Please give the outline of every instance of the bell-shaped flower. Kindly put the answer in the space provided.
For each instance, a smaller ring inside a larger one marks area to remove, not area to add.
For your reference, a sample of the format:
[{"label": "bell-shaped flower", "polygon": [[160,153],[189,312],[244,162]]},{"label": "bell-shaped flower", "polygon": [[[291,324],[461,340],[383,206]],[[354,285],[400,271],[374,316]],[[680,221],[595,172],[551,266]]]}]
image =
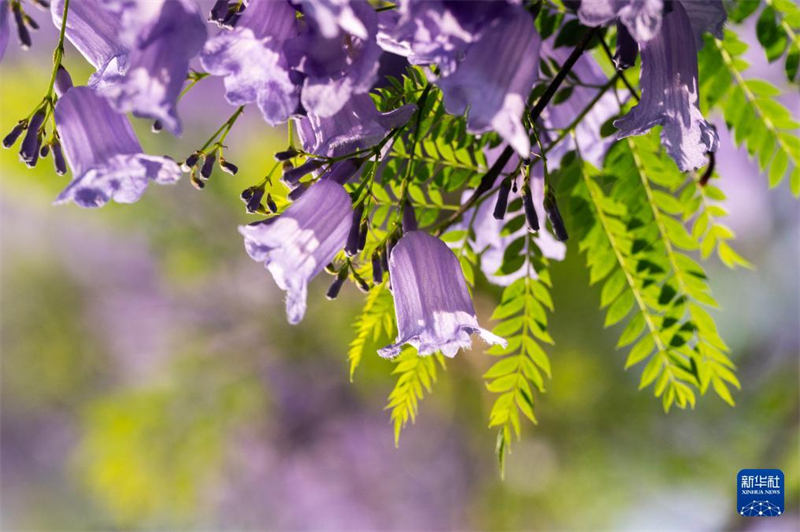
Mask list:
[{"label": "bell-shaped flower", "polygon": [[9,18],[10,14],[10,5],[8,0],[0,0],[0,62],[4,55],[10,36]]},{"label": "bell-shaped flower", "polygon": [[178,99],[189,71],[189,60],[199,53],[205,41],[207,33],[206,26],[196,5],[189,0],[150,0],[136,3],[116,1],[112,2],[121,17],[123,30],[119,40],[130,49],[125,73],[115,78],[104,76],[105,83],[98,87],[120,113],[132,112],[136,116],[160,121],[166,129],[177,135],[182,132],[176,109]]},{"label": "bell-shaped flower", "polygon": [[497,17],[483,36],[466,50],[466,57],[454,73],[437,81],[443,93],[445,108],[450,114],[462,114],[467,112],[467,129],[473,133],[480,133],[492,130],[497,131],[523,158],[530,155],[530,143],[527,130],[521,123],[528,96],[537,77],[539,62],[540,38],[529,13],[520,7],[510,5],[502,7],[502,14]]},{"label": "bell-shaped flower", "polygon": [[295,202],[280,215],[261,222],[239,227],[239,232],[243,235],[246,251],[252,259],[265,264],[280,289],[286,291],[286,309],[288,322],[295,325],[301,321],[306,311],[307,285],[334,257],[344,246],[352,224],[352,201],[342,185],[330,180],[321,180],[312,186]]},{"label": "bell-shaped flower", "polygon": [[340,111],[331,117],[324,117],[311,113],[307,116],[297,120],[297,129],[303,148],[307,152],[322,156],[335,157],[374,146],[382,140],[394,128],[405,124],[411,117],[416,109],[415,104],[408,104],[387,113],[380,113],[371,98],[366,94],[359,94],[349,99]]},{"label": "bell-shaped flower", "polygon": [[619,130],[618,138],[647,133],[653,126],[662,125],[661,140],[668,153],[676,162],[681,171],[693,170],[706,164],[706,153],[716,151],[720,143],[716,131],[703,117],[699,108],[697,51],[695,39],[686,37],[692,34],[692,26],[686,11],[681,2],[673,2],[671,11],[665,15],[658,35],[649,41],[640,44],[642,57],[641,80],[641,101],[625,116],[613,123]]},{"label": "bell-shaped flower", "polygon": [[56,204],[73,201],[82,207],[101,207],[110,199],[120,203],[133,203],[140,198],[151,181],[161,184],[174,183],[182,176],[179,166],[169,158],[144,154],[127,117],[115,112],[106,100],[89,87],[72,87],[58,99],[55,108],[55,117],[57,129],[66,158],[74,176],[70,184],[56,199]]},{"label": "bell-shaped flower", "polygon": [[291,79],[289,66],[283,51],[284,41],[297,35],[297,12],[286,0],[252,1],[240,16],[233,31],[223,31],[206,43],[201,54],[201,65],[212,75],[224,77],[227,101],[233,105],[242,105],[256,102],[266,121],[271,125],[283,123],[297,110],[299,102],[299,87]]},{"label": "bell-shaped flower", "polygon": [[463,58],[465,49],[478,39],[485,29],[489,27],[492,21],[502,10],[503,4],[495,1],[480,0],[467,2],[438,0],[422,1],[405,0],[398,2],[398,9],[379,13],[379,26],[378,43],[384,50],[406,57],[412,65],[437,65],[443,75],[451,74]]},{"label": "bell-shaped flower", "polygon": [[608,24],[618,18],[620,22],[624,24],[636,41],[645,42],[655,37],[658,32],[662,22],[662,15],[664,8],[664,0],[582,0],[578,12],[579,20],[584,24],[590,26],[598,26]]},{"label": "bell-shaped flower", "polygon": [[369,33],[364,22],[353,8],[349,0],[304,0],[302,5],[304,13],[316,20],[321,34],[326,38],[333,38],[338,36],[341,30],[361,39],[368,39]]},{"label": "bell-shaped flower", "polygon": [[441,240],[421,231],[412,231],[405,234],[391,251],[389,266],[398,330],[398,336],[395,343],[379,350],[381,357],[391,358],[399,354],[404,344],[408,344],[416,348],[421,356],[440,351],[446,356],[453,357],[459,349],[471,347],[471,334],[476,333],[487,343],[506,345],[505,340],[480,327],[475,312],[459,262],[454,253]]},{"label": "bell-shaped flower", "polygon": [[[306,28],[298,36],[287,41],[284,50],[292,68],[304,76],[301,93],[301,104],[310,113],[322,117],[330,117],[339,112],[352,96],[369,93],[376,80],[382,51],[376,42],[377,26],[377,12],[364,0],[349,1],[347,20],[357,19],[365,31],[361,37],[342,28],[334,34],[325,17],[326,10],[318,8],[323,5],[333,5],[339,2],[310,2],[309,7],[316,6],[306,18]],[[352,29],[355,24],[352,20],[346,27]]]}]

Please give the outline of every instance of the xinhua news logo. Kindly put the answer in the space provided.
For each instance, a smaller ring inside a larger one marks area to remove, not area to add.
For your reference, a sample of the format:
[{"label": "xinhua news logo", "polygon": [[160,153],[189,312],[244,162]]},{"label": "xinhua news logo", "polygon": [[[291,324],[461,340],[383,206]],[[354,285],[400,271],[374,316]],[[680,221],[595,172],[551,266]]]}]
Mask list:
[{"label": "xinhua news logo", "polygon": [[753,517],[776,517],[782,515],[784,511],[784,473],[778,469],[743,469],[737,473],[737,509],[740,516]]}]

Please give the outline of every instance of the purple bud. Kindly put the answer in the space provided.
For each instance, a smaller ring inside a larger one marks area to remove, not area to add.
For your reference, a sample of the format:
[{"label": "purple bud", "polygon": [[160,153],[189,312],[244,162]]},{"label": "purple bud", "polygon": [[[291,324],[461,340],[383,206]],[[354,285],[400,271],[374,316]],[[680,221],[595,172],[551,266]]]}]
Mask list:
[{"label": "purple bud", "polygon": [[30,34],[25,24],[24,16],[20,2],[17,2],[13,4],[13,12],[20,44],[23,49],[31,48],[32,42]]},{"label": "purple bud", "polygon": [[382,283],[383,277],[382,259],[380,254],[377,250],[372,256],[371,260],[373,273],[373,282],[377,285]]},{"label": "purple bud", "polygon": [[235,175],[238,171],[238,167],[232,163],[227,161],[220,157],[220,166],[223,171],[231,175]]},{"label": "purple bud", "polygon": [[509,179],[502,179],[499,189],[497,201],[493,213],[493,217],[498,220],[503,220],[507,211],[508,198],[511,188],[511,184]]},{"label": "purple bud", "polygon": [[276,213],[278,209],[276,204],[270,194],[268,194],[266,200],[266,205],[270,213]]},{"label": "purple bud", "polygon": [[163,129],[163,123],[159,120],[155,120],[152,125],[151,128],[151,132],[156,133],[160,133]]},{"label": "purple bud", "polygon": [[263,187],[256,187],[253,191],[252,197],[249,198],[246,204],[246,209],[248,213],[253,214],[257,212],[263,198],[265,191]]},{"label": "purple bud", "polygon": [[185,172],[191,171],[198,161],[200,156],[200,152],[195,152],[186,159],[181,165],[182,170]]},{"label": "purple bud", "polygon": [[191,183],[197,190],[201,190],[204,188],[205,184],[200,178],[199,180],[196,169],[193,169],[191,173]]},{"label": "purple bud", "polygon": [[39,157],[42,158],[46,158],[48,155],[50,150],[50,146],[47,144],[43,144],[45,145],[42,145],[40,150],[39,153]]},{"label": "purple bud", "polygon": [[326,298],[330,300],[334,300],[338,295],[341,289],[343,284],[347,278],[347,267],[343,267],[339,273],[330,286],[326,294]]},{"label": "purple bud", "polygon": [[526,219],[531,232],[537,232],[540,228],[537,214],[533,202],[531,191],[527,183],[525,183],[522,190],[523,194],[523,203]]},{"label": "purple bud", "polygon": [[66,69],[61,65],[59,65],[56,76],[55,81],[55,86],[56,94],[60,97],[64,95],[66,91],[73,87],[73,83],[70,75]]},{"label": "purple bud", "polygon": [[353,220],[344,250],[348,256],[353,256],[358,253],[361,230],[361,219],[363,215],[363,202],[355,208],[353,212]]},{"label": "purple bud", "polygon": [[31,119],[25,136],[23,140],[20,152],[20,158],[27,166],[31,167],[35,166],[38,158],[41,141],[40,129],[46,116],[46,109],[43,107],[35,113]]},{"label": "purple bud", "polygon": [[369,293],[370,288],[367,282],[354,270],[353,272],[353,276],[356,282],[358,289],[364,293]]},{"label": "purple bud", "polygon": [[366,219],[361,225],[359,229],[358,248],[358,252],[362,251],[365,247],[368,234],[368,225]]},{"label": "purple bud", "polygon": [[39,31],[39,26],[37,22],[29,16],[25,16],[25,21],[29,27],[35,31]]},{"label": "purple bud", "polygon": [[246,203],[253,197],[255,190],[258,187],[250,187],[241,192],[240,198],[241,200]]},{"label": "purple bud", "polygon": [[213,171],[213,167],[216,159],[216,155],[210,154],[205,157],[205,160],[200,172],[201,176],[205,179],[209,179]]},{"label": "purple bud", "polygon": [[3,147],[7,149],[14,145],[19,137],[25,129],[26,125],[24,121],[17,124],[11,131],[3,140]]},{"label": "purple bud", "polygon": [[288,188],[292,189],[296,187],[302,177],[320,168],[324,163],[324,161],[320,159],[310,159],[299,166],[295,168],[291,168],[285,171],[281,177],[281,181],[286,184]]},{"label": "purple bud", "polygon": [[299,154],[294,148],[290,148],[290,149],[283,151],[275,153],[274,157],[276,161],[283,162],[295,157]]},{"label": "purple bud", "polygon": [[52,143],[53,159],[56,172],[58,175],[62,175],[66,174],[67,170],[66,162],[64,158],[60,142],[56,140]]},{"label": "purple bud", "polygon": [[381,265],[384,271],[387,272],[389,271],[389,266],[388,261],[389,253],[388,249],[384,251],[386,252],[381,253]]},{"label": "purple bud", "polygon": [[568,240],[568,233],[554,197],[552,194],[546,194],[544,204],[545,211],[551,223],[554,232],[557,239],[562,242]]},{"label": "purple bud", "polygon": [[309,187],[304,184],[299,186],[293,190],[288,194],[288,198],[292,201],[295,201],[301,197]]}]

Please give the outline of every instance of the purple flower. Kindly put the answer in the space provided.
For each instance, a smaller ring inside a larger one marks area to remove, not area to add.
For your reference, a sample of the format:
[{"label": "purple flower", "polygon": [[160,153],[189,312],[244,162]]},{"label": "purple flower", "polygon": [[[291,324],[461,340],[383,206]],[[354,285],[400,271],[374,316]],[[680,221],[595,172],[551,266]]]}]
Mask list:
[{"label": "purple flower", "polygon": [[704,1],[685,1],[681,2],[691,22],[693,28],[698,49],[702,48],[704,42],[702,36],[706,31],[719,39],[723,38],[723,33],[724,25],[727,19],[727,14],[724,6],[722,0],[708,0]]},{"label": "purple flower", "polygon": [[391,252],[389,266],[399,334],[395,343],[379,350],[381,357],[391,358],[399,354],[404,344],[408,344],[416,348],[421,356],[440,351],[446,356],[453,357],[459,349],[471,347],[470,335],[477,332],[486,343],[506,345],[506,341],[479,326],[475,312],[458,259],[444,242],[422,231],[411,231],[403,236]]},{"label": "purple flower", "polygon": [[206,71],[217,76],[225,76],[226,100],[233,105],[242,105],[256,101],[266,121],[271,125],[283,124],[296,110],[299,103],[299,87],[291,80],[289,66],[283,51],[284,41],[297,35],[296,10],[286,1],[259,1],[249,3],[232,31],[224,31],[206,43],[201,54],[201,62]]},{"label": "purple flower", "polygon": [[450,114],[462,114],[467,112],[467,124],[469,132],[480,133],[495,129],[523,158],[530,155],[530,144],[528,133],[521,120],[525,109],[526,101],[538,73],[540,39],[534,26],[533,20],[528,12],[518,6],[505,6],[493,24],[480,39],[466,50],[466,57],[454,73],[437,81],[443,93],[445,108]]},{"label": "purple flower", "polygon": [[334,38],[338,36],[341,30],[361,39],[367,39],[370,33],[360,15],[351,5],[350,0],[305,0],[302,4],[305,13],[316,21],[320,32],[325,38]]},{"label": "purple flower", "polygon": [[687,38],[692,32],[692,27],[686,11],[680,2],[673,2],[671,11],[665,15],[659,32],[652,40],[640,44],[642,57],[641,85],[642,89],[641,100],[628,114],[613,123],[619,130],[618,138],[644,134],[657,125],[663,126],[661,134],[662,143],[681,171],[693,170],[706,164],[706,153],[716,151],[719,144],[717,133],[702,116],[698,103],[698,72],[696,43],[694,39]]},{"label": "purple flower", "polygon": [[272,274],[279,288],[287,292],[286,309],[288,322],[295,325],[301,321],[306,311],[307,285],[335,256],[344,246],[352,224],[351,203],[350,197],[341,184],[328,180],[322,180],[313,185],[281,215],[255,224],[240,226],[239,231],[244,237],[245,248],[251,258],[264,264]]},{"label": "purple flower", "polygon": [[[376,42],[377,26],[377,12],[364,0],[353,0],[345,10],[343,2],[319,1],[309,3],[310,15],[306,17],[307,27],[300,35],[287,41],[285,51],[291,65],[295,70],[305,76],[302,86],[301,99],[302,105],[308,112],[321,117],[329,117],[339,112],[353,95],[367,94],[376,80],[382,51]],[[364,36],[341,32],[331,33],[333,27],[325,15],[328,11],[322,7],[338,6],[342,8],[338,21],[344,23],[347,28],[353,29],[358,21],[365,31]]]},{"label": "purple flower", "polygon": [[[120,15],[109,11],[104,0],[78,0],[70,3],[65,36],[97,71],[90,80],[89,86],[97,86],[105,82],[106,77],[118,77],[124,72],[130,49],[121,42],[122,25]],[[61,25],[65,0],[52,0],[51,5],[51,15],[54,24],[58,29]]]},{"label": "purple flower", "polygon": [[421,1],[399,1],[399,10],[383,12],[379,16],[379,28],[378,43],[384,50],[406,57],[412,65],[428,65],[435,64],[440,68],[443,75],[451,74],[463,58],[464,52],[469,45],[476,41],[502,9],[503,4],[491,1],[450,2],[441,0]]},{"label": "purple flower", "polygon": [[55,118],[58,132],[66,157],[74,176],[72,181],[56,200],[57,204],[72,201],[83,207],[100,207],[111,199],[119,203],[133,203],[141,197],[150,181],[164,184],[176,182],[182,174],[177,164],[169,158],[145,155],[127,118],[115,112],[106,100],[89,87],[72,87],[58,101],[55,107]]},{"label": "purple flower", "polygon": [[130,48],[126,72],[99,88],[119,112],[133,112],[134,116],[144,117],[160,121],[166,129],[177,135],[181,134],[181,125],[176,112],[177,101],[188,73],[189,60],[199,52],[206,38],[206,26],[195,4],[187,0],[155,0],[141,3],[124,2],[119,6],[123,29],[120,39]]},{"label": "purple flower", "polygon": [[10,9],[8,0],[0,0],[0,61],[2,60],[10,37],[9,19]]},{"label": "purple flower", "polygon": [[662,22],[662,13],[664,9],[664,0],[583,0],[578,11],[579,21],[589,26],[598,26],[607,24],[618,18],[621,23],[627,28],[636,41],[641,42],[648,41],[657,35]]},{"label": "purple flower", "polygon": [[297,120],[298,132],[304,151],[318,155],[332,157],[340,156],[361,149],[372,147],[382,140],[393,128],[403,125],[410,119],[416,109],[415,104],[408,104],[392,111],[385,113],[378,112],[371,98],[365,94],[353,96],[338,113],[330,117],[322,117],[311,113],[306,117]]}]

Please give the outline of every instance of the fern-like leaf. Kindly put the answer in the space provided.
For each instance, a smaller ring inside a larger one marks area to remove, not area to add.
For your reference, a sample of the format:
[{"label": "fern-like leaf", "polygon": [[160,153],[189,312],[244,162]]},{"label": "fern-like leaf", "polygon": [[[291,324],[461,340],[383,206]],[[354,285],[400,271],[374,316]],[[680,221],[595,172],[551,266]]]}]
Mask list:
[{"label": "fern-like leaf", "polygon": [[398,380],[389,396],[386,408],[391,410],[391,419],[394,429],[395,445],[398,446],[401,432],[408,422],[414,423],[419,410],[419,401],[423,398],[425,391],[432,393],[432,386],[437,380],[437,361],[444,370],[445,366],[444,356],[439,353],[428,356],[419,356],[416,349],[407,346],[394,361],[395,367],[391,374],[398,375]]}]

